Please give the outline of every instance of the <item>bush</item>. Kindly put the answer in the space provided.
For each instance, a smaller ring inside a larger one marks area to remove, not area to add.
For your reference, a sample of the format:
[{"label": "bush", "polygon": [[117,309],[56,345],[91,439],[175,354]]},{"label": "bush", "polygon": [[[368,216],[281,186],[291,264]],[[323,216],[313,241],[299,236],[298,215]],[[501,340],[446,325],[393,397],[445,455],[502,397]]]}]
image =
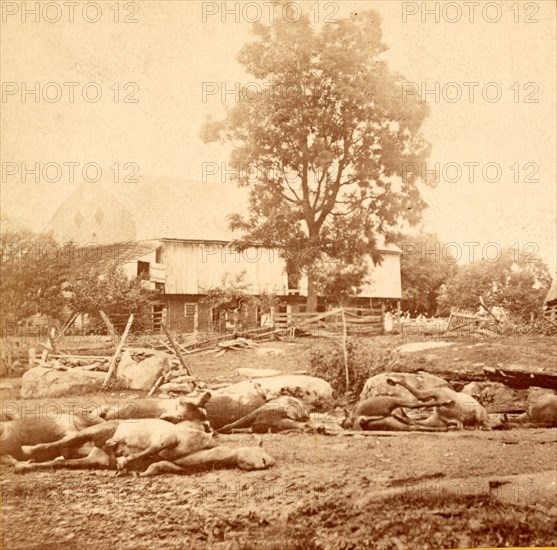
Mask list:
[{"label": "bush", "polygon": [[311,350],[309,371],[311,375],[319,377],[329,382],[338,396],[347,395],[350,401],[356,399],[360,394],[367,379],[376,374],[390,370],[393,361],[392,350],[384,346],[379,346],[375,343],[349,338],[347,344],[349,387],[346,387],[346,374],[343,351],[342,342],[336,341],[316,347]]}]

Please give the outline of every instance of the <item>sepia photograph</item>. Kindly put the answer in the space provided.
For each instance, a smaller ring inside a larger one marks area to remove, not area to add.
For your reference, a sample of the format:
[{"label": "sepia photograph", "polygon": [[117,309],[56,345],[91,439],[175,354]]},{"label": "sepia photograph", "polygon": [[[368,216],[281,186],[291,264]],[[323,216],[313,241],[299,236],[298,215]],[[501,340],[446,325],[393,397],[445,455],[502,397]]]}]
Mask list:
[{"label": "sepia photograph", "polygon": [[557,6],[554,0],[0,0],[0,414],[0,550],[399,550],[557,547]]}]

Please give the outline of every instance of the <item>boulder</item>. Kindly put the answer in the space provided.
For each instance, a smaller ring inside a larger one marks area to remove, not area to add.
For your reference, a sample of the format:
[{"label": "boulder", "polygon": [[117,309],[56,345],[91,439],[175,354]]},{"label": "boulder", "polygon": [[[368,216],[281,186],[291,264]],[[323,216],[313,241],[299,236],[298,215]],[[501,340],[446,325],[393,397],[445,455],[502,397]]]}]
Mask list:
[{"label": "boulder", "polygon": [[[281,395],[287,395],[298,398],[306,404],[313,408],[326,408],[331,402],[333,398],[333,389],[329,383],[319,378],[305,375],[277,375],[277,376],[257,378],[257,382],[265,394],[267,400],[275,398]],[[223,395],[239,395],[257,397],[259,393],[253,382],[248,380],[218,390],[215,393]]]},{"label": "boulder", "polygon": [[404,344],[396,348],[396,351],[403,353],[412,353],[425,350],[445,347],[450,346],[455,344],[453,342],[437,341],[427,341],[425,342],[413,342]]},{"label": "boulder", "polygon": [[509,404],[515,402],[524,402],[526,397],[526,392],[523,390],[519,390],[507,387],[503,384],[495,382],[496,383],[487,383],[481,384],[483,387],[479,397],[482,404],[487,405],[498,405]]},{"label": "boulder", "polygon": [[477,382],[471,382],[467,384],[466,384],[461,391],[461,392],[476,398],[477,399],[481,396],[482,390],[482,385],[481,385]]},{"label": "boulder", "polygon": [[126,369],[137,365],[138,363],[132,357],[129,351],[125,350],[122,354],[116,370],[116,378],[120,380],[124,381],[124,374]]},{"label": "boulder", "polygon": [[265,369],[243,368],[237,369],[238,375],[244,378],[255,378],[276,376],[282,374],[281,371],[274,369]]},{"label": "boulder", "polygon": [[547,395],[554,395],[557,393],[553,390],[536,387],[530,387],[527,391],[527,399],[528,403],[536,402],[537,400],[542,399]]},{"label": "boulder", "polygon": [[171,392],[173,393],[188,394],[192,393],[194,391],[194,387],[193,383],[189,382],[180,382],[173,381],[163,384],[158,388],[161,393],[167,394]]},{"label": "boulder", "polygon": [[39,367],[35,367],[25,372],[22,378],[21,395],[22,398],[33,398],[58,397],[72,395],[82,395],[100,389],[105,377],[105,373],[90,371],[79,369],[57,370],[49,368]]},{"label": "boulder", "polygon": [[162,374],[166,370],[170,369],[171,358],[168,354],[162,353],[157,353],[137,363],[132,359],[130,354],[126,351],[122,356],[117,371],[117,377],[125,383],[127,388],[135,390],[143,390],[148,391]]},{"label": "boulder", "polygon": [[279,349],[267,347],[260,347],[256,349],[256,353],[257,355],[268,356],[275,356],[284,355],[285,353],[284,349]]},{"label": "boulder", "polygon": [[447,381],[439,377],[426,373],[409,373],[389,372],[375,375],[367,380],[361,393],[359,399],[361,400],[373,397],[379,395],[390,395],[399,397],[410,400],[415,400],[414,396],[404,388],[398,385],[392,386],[387,383],[387,378],[402,380],[411,386],[419,390],[443,386],[449,386]]}]

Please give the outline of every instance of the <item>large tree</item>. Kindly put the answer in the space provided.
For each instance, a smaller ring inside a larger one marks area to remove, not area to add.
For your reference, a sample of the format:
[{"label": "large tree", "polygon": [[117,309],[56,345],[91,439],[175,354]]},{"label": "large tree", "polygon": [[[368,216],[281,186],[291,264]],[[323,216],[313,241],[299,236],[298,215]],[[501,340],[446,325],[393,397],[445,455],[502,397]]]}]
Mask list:
[{"label": "large tree", "polygon": [[419,132],[427,112],[427,106],[414,100],[402,100],[402,75],[390,71],[382,56],[386,49],[381,36],[380,15],[369,10],[325,26],[317,33],[305,16],[295,23],[277,19],[270,27],[255,23],[253,29],[256,39],[241,50],[239,60],[261,85],[262,92],[256,95],[244,93],[222,122],[207,122],[202,136],[208,141],[219,139],[233,143],[231,166],[237,170],[238,183],[250,189],[249,211],[246,217],[235,215],[231,226],[244,231],[244,238],[237,243],[240,247],[254,242],[281,249],[290,275],[308,275],[308,310],[315,310],[319,288],[315,266],[324,261],[334,262],[340,274],[351,264],[359,264],[368,253],[376,263],[382,259],[376,248],[378,237],[405,220],[411,224],[417,223],[425,205],[416,186],[419,170],[405,168],[424,162],[430,149]]}]

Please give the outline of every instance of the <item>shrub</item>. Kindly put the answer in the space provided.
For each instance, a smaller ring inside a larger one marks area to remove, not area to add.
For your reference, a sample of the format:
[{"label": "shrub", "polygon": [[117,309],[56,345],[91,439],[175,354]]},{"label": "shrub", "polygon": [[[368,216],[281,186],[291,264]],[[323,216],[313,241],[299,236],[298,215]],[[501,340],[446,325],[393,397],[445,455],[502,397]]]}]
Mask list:
[{"label": "shrub", "polygon": [[392,350],[384,346],[379,346],[375,343],[349,338],[347,344],[349,387],[346,387],[346,374],[343,351],[342,342],[335,340],[329,343],[315,347],[311,350],[309,371],[311,375],[319,377],[329,382],[338,396],[346,395],[349,400],[356,399],[360,394],[367,379],[376,374],[390,370],[393,361]]}]

